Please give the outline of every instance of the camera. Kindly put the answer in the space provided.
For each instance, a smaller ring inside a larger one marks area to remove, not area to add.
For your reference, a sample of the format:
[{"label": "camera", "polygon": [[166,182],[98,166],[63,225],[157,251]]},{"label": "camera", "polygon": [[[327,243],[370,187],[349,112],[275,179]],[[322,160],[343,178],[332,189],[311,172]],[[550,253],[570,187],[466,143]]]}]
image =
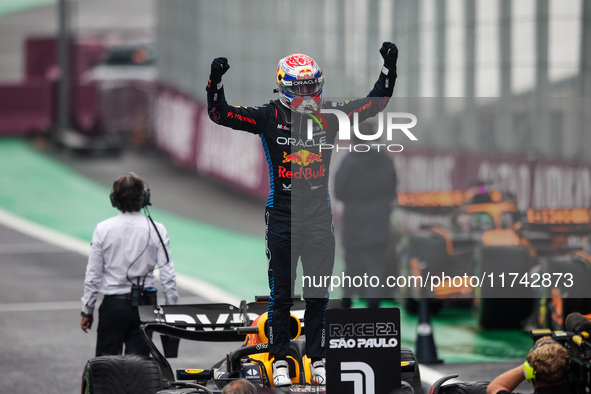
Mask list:
[{"label": "camera", "polygon": [[553,340],[566,348],[569,354],[569,362],[570,368],[567,374],[566,380],[571,386],[574,392],[578,394],[587,393],[591,393],[591,349],[590,332],[584,331],[579,332],[569,331],[552,331],[548,329],[530,330],[530,335],[535,342],[540,338],[546,336],[551,336]]},{"label": "camera", "polygon": [[136,307],[139,305],[157,305],[157,289],[153,287],[145,287],[145,288],[141,285],[133,284],[131,290],[131,306]]}]

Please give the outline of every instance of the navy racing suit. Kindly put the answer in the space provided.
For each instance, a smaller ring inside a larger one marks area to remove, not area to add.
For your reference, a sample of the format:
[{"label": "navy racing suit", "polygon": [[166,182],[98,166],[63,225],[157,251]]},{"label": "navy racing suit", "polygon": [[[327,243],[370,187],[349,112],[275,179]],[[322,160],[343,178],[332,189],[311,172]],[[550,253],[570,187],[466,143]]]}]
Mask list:
[{"label": "navy racing suit", "polygon": [[[217,124],[259,135],[266,155],[270,179],[270,191],[266,206],[266,247],[270,293],[268,312],[270,352],[277,359],[284,358],[288,355],[290,338],[289,321],[290,309],[293,305],[293,292],[297,262],[301,258],[304,277],[326,278],[332,275],[335,253],[335,243],[328,185],[330,160],[333,149],[322,149],[334,144],[338,133],[338,120],[336,115],[319,113],[305,114],[292,111],[277,100],[258,107],[234,107],[227,104],[220,76],[213,80],[213,73],[207,86],[208,113],[211,120]],[[367,97],[348,101],[337,102],[323,101],[323,108],[340,110],[350,117],[357,112],[359,122],[377,114],[385,108],[393,91],[396,75],[395,67],[384,66],[373,88]],[[306,339],[306,355],[314,360],[324,357],[324,314],[328,301],[327,285],[303,287],[306,308],[304,318],[304,332]],[[308,129],[312,126],[312,138],[308,138]]]}]

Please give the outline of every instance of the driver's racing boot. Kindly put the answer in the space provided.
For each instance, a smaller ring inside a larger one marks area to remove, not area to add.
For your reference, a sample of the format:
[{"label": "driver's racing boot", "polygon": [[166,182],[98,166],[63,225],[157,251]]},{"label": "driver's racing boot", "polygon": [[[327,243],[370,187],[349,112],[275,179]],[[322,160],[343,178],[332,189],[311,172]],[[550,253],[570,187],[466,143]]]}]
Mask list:
[{"label": "driver's racing boot", "polygon": [[310,367],[311,371],[311,383],[319,385],[326,385],[326,371],[324,361],[319,360],[312,363]]},{"label": "driver's racing boot", "polygon": [[289,366],[287,360],[278,360],[273,363],[273,382],[276,387],[288,386],[292,384],[289,374]]}]

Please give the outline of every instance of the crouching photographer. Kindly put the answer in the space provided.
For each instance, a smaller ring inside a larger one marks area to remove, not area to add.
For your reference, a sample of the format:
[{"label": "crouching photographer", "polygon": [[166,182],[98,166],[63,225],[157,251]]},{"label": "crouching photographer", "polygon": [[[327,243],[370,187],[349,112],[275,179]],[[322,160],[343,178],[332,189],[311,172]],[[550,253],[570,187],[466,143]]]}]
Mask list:
[{"label": "crouching photographer", "polygon": [[565,347],[555,341],[548,335],[537,340],[534,346],[529,352],[523,365],[518,366],[503,373],[491,381],[487,389],[487,394],[509,394],[525,379],[531,382],[534,387],[534,393],[541,394],[563,394],[574,393],[569,385],[566,381],[567,374],[570,368],[569,361],[570,357],[568,352]]},{"label": "crouching photographer", "polygon": [[487,394],[507,394],[511,392],[525,379],[531,382],[534,387],[534,393],[543,394],[575,394],[591,392],[591,345],[589,341],[591,330],[591,320],[579,313],[570,313],[565,320],[565,331],[534,330],[529,333],[535,341],[535,345],[528,354],[524,364],[507,371],[495,378],[488,386]]}]

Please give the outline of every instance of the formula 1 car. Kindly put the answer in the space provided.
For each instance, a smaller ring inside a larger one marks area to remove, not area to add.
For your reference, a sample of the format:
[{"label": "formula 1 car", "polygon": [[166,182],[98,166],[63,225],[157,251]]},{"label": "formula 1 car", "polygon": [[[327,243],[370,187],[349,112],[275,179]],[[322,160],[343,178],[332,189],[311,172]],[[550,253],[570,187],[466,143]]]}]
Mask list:
[{"label": "formula 1 car", "polygon": [[[87,362],[82,377],[82,394],[146,393],[171,394],[221,393],[224,386],[234,379],[245,378],[255,385],[259,393],[321,392],[325,392],[325,386],[310,384],[310,359],[304,355],[305,341],[300,336],[303,321],[295,315],[303,315],[305,304],[304,300],[295,299],[290,322],[292,337],[288,358],[292,383],[290,387],[274,388],[272,376],[272,359],[268,352],[268,326],[266,297],[258,297],[257,302],[242,301],[239,307],[226,303],[160,306],[140,306],[141,330],[150,348],[151,357],[127,356],[104,356],[93,358]],[[233,342],[242,343],[236,349],[228,353],[211,367],[191,366],[173,371],[167,358],[178,356],[178,347],[170,349],[165,346],[173,338],[192,341]],[[403,387],[412,387],[415,393],[422,393],[422,389],[418,362],[410,349],[401,347],[401,378]],[[152,339],[153,333],[163,334],[164,356]]]},{"label": "formula 1 car", "polygon": [[[487,286],[487,282],[503,272],[526,273],[533,267],[536,253],[529,240],[519,229],[519,211],[511,195],[497,190],[487,190],[483,183],[476,187],[463,190],[432,192],[398,193],[399,208],[420,213],[424,216],[433,215],[445,216],[448,220],[444,223],[423,226],[419,231],[408,235],[406,247],[401,254],[401,274],[423,278],[423,286],[410,287],[398,295],[409,312],[415,312],[418,298],[427,298],[435,311],[444,303],[474,307],[479,325],[484,328],[499,328],[518,327],[530,314],[533,307],[532,296],[528,289],[506,290],[501,293],[493,287]],[[433,282],[431,287],[428,283],[429,279]],[[468,280],[474,276],[478,279]],[[434,277],[441,279],[435,282]]]},{"label": "formula 1 car", "polygon": [[591,313],[591,296],[588,287],[591,282],[591,210],[587,208],[573,208],[569,209],[529,209],[523,227],[528,231],[546,234],[550,241],[539,255],[537,264],[530,276],[539,279],[536,284],[530,284],[536,291],[535,325],[554,330],[564,329],[565,316],[573,312],[579,312],[585,314]]}]

